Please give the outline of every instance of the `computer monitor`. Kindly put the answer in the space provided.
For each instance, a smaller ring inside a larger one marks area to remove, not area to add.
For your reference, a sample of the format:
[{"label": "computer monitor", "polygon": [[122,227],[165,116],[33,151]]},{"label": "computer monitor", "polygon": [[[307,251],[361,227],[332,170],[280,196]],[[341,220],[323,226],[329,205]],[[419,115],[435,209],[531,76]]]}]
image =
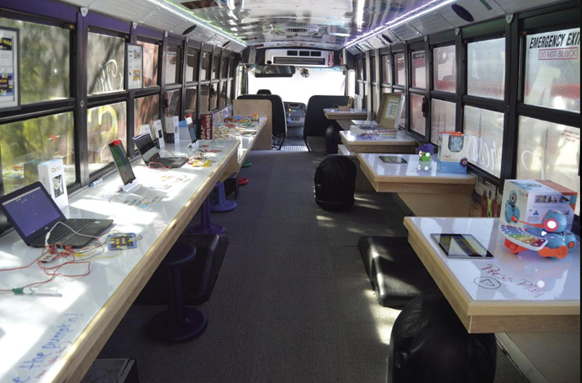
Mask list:
[{"label": "computer monitor", "polygon": [[137,179],[134,173],[130,162],[128,158],[122,142],[120,140],[116,140],[109,144],[109,146],[115,163],[122,179],[124,186],[131,184]]}]

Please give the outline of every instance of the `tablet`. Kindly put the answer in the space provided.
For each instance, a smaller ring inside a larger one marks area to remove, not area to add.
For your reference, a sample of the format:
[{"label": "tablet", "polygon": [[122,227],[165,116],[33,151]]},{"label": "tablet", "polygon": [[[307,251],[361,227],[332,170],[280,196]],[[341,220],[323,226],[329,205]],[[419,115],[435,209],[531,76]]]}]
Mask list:
[{"label": "tablet", "polygon": [[448,258],[455,259],[490,259],[495,257],[472,235],[460,234],[434,234],[430,236],[437,242]]},{"label": "tablet", "polygon": [[391,164],[407,164],[407,162],[404,158],[395,156],[380,156],[380,158],[384,163]]}]

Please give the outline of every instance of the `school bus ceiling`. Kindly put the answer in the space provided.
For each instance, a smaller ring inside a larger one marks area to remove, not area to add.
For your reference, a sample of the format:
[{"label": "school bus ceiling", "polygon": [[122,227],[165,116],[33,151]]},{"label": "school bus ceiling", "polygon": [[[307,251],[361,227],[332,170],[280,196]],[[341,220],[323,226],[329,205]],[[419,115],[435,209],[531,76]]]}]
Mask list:
[{"label": "school bus ceiling", "polygon": [[[233,0],[64,0],[68,2],[99,12],[179,35],[194,24],[200,25],[187,37],[220,46],[230,40],[234,42],[228,48],[239,53],[247,46],[259,45],[269,48],[301,47],[339,50],[366,33],[400,21],[404,16],[413,15],[415,11],[434,7],[449,0]],[[422,16],[397,25],[381,33],[394,42],[409,41],[428,35],[464,26],[470,24],[452,10],[449,3],[433,12],[423,12]],[[501,17],[506,14],[519,12],[566,1],[562,0],[458,0],[454,3],[462,6],[479,22]],[[374,47],[378,41],[370,42]]]}]

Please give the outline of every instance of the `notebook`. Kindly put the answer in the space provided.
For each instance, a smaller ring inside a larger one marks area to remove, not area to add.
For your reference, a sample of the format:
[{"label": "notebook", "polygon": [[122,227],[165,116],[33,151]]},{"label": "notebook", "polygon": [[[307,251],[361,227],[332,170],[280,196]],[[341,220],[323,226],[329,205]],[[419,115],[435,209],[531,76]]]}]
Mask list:
[{"label": "notebook", "polygon": [[143,134],[133,138],[134,141],[142,158],[147,165],[153,167],[180,168],[188,162],[188,158],[162,158],[159,151],[150,135],[148,134]]},{"label": "notebook", "polygon": [[[0,198],[0,208],[7,217],[26,244],[31,247],[44,248],[47,233],[52,229],[49,244],[60,244],[74,248],[82,248],[86,246],[95,238],[99,237],[109,227],[113,224],[113,220],[91,219],[67,219],[40,182],[38,182]],[[61,225],[55,226],[58,222],[62,222],[77,232],[88,237],[78,235],[65,226]]]}]

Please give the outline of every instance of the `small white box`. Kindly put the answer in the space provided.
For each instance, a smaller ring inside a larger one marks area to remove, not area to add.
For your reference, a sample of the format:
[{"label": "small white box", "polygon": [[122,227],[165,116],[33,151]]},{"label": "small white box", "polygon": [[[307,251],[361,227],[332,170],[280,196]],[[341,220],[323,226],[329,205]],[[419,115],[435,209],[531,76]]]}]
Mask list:
[{"label": "small white box", "polygon": [[62,159],[55,159],[39,164],[38,166],[39,180],[45,187],[53,199],[60,208],[63,209],[69,205],[65,175],[64,163]]},{"label": "small white box", "polygon": [[164,149],[165,148],[164,129],[163,131],[162,121],[160,120],[155,120],[153,124],[154,130],[153,128],[154,134],[154,139],[157,139],[159,143],[159,147],[160,149]]}]

